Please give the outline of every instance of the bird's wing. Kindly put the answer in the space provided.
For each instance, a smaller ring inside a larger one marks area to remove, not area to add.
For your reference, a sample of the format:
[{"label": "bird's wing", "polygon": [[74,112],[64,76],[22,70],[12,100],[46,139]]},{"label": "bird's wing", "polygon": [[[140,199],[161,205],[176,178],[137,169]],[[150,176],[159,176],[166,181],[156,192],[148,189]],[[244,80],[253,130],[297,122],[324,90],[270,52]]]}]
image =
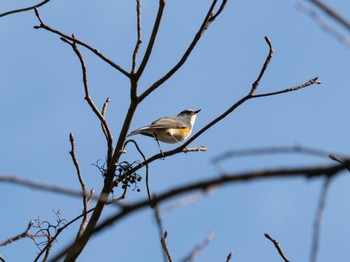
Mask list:
[{"label": "bird's wing", "polygon": [[188,128],[190,124],[180,120],[176,117],[165,117],[159,119],[155,121],[150,125],[139,128],[131,132],[128,136],[132,136],[137,134],[141,134],[145,135],[152,136],[149,131],[152,129],[159,129],[178,128]]},{"label": "bird's wing", "polygon": [[189,124],[184,121],[180,121],[178,118],[174,117],[164,117],[166,118],[161,118],[155,121],[149,126],[147,127],[158,128],[185,128],[189,126]]}]

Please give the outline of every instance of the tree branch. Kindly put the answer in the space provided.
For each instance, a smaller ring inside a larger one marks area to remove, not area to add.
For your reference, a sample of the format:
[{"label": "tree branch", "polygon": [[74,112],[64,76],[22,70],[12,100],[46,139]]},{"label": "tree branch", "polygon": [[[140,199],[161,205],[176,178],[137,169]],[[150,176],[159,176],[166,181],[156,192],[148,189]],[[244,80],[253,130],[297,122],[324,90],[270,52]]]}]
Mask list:
[{"label": "tree branch", "polygon": [[131,74],[135,74],[136,73],[136,69],[137,59],[138,53],[142,43],[142,29],[141,14],[142,4],[142,0],[136,0],[136,5],[137,5],[136,9],[137,15],[137,39],[134,50],[133,55],[132,63],[132,67]]},{"label": "tree branch", "polygon": [[212,161],[215,164],[230,158],[246,156],[253,156],[263,154],[267,154],[296,153],[305,154],[314,156],[325,157],[329,158],[330,154],[329,152],[318,149],[299,146],[279,146],[281,147],[275,146],[277,147],[255,148],[251,149],[237,150],[229,151],[225,153],[219,155],[213,158]]},{"label": "tree branch", "polygon": [[49,185],[41,183],[31,181],[16,177],[12,176],[0,175],[0,182],[5,182],[23,186],[30,188],[46,191],[54,193],[58,193],[60,194],[78,197],[82,197],[82,192],[77,190],[69,189],[65,187],[61,187],[54,185]]},{"label": "tree branch", "polygon": [[223,3],[220,8],[214,19],[213,18],[213,11],[216,5],[217,1],[218,0],[213,0],[212,4],[207,13],[206,17],[205,17],[203,22],[191,43],[179,61],[171,70],[158,80],[154,83],[145,91],[139,96],[139,100],[140,102],[144,99],[155,90],[162,84],[168,80],[173,74],[179,70],[181,66],[185,63],[188,58],[201,37],[209,26],[214,20],[221,12],[225,5],[226,1],[227,0],[223,0]]},{"label": "tree branch", "polygon": [[[235,183],[276,177],[283,178],[291,178],[298,177],[313,178],[325,176],[333,177],[350,166],[350,159],[345,159],[342,164],[331,165],[327,166],[298,168],[282,169],[259,171],[231,174],[224,174],[219,177],[194,183],[171,189],[163,193],[159,194],[152,199],[152,204],[157,205],[172,198],[198,190],[207,190],[221,185],[225,185],[231,183]],[[115,223],[125,217],[148,206],[149,202],[148,198],[128,205],[124,204],[121,211],[109,217],[102,222],[93,230],[93,234],[98,232]],[[58,261],[69,250],[73,247],[74,243],[71,243],[56,256],[52,261]]]},{"label": "tree branch", "polygon": [[6,16],[12,14],[22,12],[29,11],[36,8],[40,8],[39,7],[44,5],[50,1],[51,0],[46,0],[44,1],[43,1],[33,6],[28,7],[19,9],[13,10],[3,13],[0,14],[0,17]]},{"label": "tree branch", "polygon": [[328,6],[322,2],[318,0],[309,0],[309,2],[310,2],[319,8],[323,11],[329,16],[335,20],[347,29],[350,30],[350,22],[339,14],[339,13],[335,11]]},{"label": "tree branch", "polygon": [[182,262],[194,262],[197,257],[210,242],[213,236],[213,234],[212,232],[208,232],[206,237],[204,241],[199,245],[196,246],[190,253],[187,257],[182,260]]},{"label": "tree branch", "polygon": [[269,234],[265,233],[264,236],[272,242],[280,255],[285,262],[289,262],[289,261],[286,257],[281,247],[280,246],[278,241],[272,238]]},{"label": "tree branch", "polygon": [[[76,43],[76,42],[71,43],[64,38],[61,38],[62,40],[63,41],[71,46],[76,54],[79,60],[81,65],[83,78],[83,82],[85,94],[85,99],[89,105],[92,110],[100,121],[103,127],[102,129],[105,135],[107,142],[107,161],[108,165],[111,160],[113,148],[113,138],[108,124],[104,116],[106,108],[106,104],[110,101],[107,99],[102,110],[102,114],[98,109],[90,95],[88,81],[87,70],[85,62],[83,57]],[[73,34],[72,38],[75,39],[75,37]]]},{"label": "tree branch", "polygon": [[144,56],[138,69],[135,75],[136,81],[139,79],[143,72],[146,66],[152,52],[153,47],[155,42],[163,14],[166,2],[165,0],[159,0],[159,5],[157,15],[154,24],[152,32]]},{"label": "tree branch", "polygon": [[322,188],[322,193],[321,191],[319,202],[314,221],[313,233],[312,242],[311,253],[310,258],[310,262],[316,262],[317,260],[317,256],[319,244],[319,239],[321,227],[322,219],[325,207],[327,197],[330,183],[331,181],[331,177],[326,177]]},{"label": "tree branch", "polygon": [[30,221],[28,224],[28,225],[25,231],[22,233],[16,236],[10,238],[2,242],[0,242],[0,246],[6,246],[6,245],[18,240],[24,238],[28,237],[30,235],[30,231],[33,226],[33,221]]},{"label": "tree branch", "polygon": [[58,35],[66,39],[85,47],[86,48],[92,52],[104,61],[123,74],[129,78],[130,77],[129,73],[120,66],[105,56],[105,55],[95,48],[94,48],[80,40],[75,37],[72,37],[50,27],[44,23],[40,16],[39,12],[37,8],[35,8],[35,13],[40,23],[40,25],[38,26],[34,26],[34,29],[39,29],[41,28]]},{"label": "tree branch", "polygon": [[88,221],[88,203],[86,186],[82,176],[80,166],[76,157],[75,150],[74,137],[72,133],[70,133],[70,137],[69,135],[71,145],[71,149],[69,153],[70,153],[72,160],[76,169],[77,174],[81,188],[83,196],[82,200],[83,202],[83,212],[82,210],[83,218],[80,227],[78,231],[77,238],[80,237],[84,230]]},{"label": "tree branch", "polygon": [[168,247],[166,241],[166,239],[168,235],[168,231],[165,231],[165,232],[162,238],[161,237],[161,241],[162,247],[167,257],[169,262],[172,262],[173,260]]}]

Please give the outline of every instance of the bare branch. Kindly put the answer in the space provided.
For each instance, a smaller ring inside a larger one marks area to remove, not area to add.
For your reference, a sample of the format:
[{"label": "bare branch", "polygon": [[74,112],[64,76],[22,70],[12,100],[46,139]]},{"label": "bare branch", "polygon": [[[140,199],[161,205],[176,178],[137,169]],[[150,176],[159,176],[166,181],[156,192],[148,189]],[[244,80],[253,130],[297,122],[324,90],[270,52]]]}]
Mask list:
[{"label": "bare branch", "polygon": [[[165,0],[159,0],[159,5],[157,15],[154,24],[152,32],[144,56],[138,69],[135,75],[136,79],[139,79],[143,72],[146,66],[152,52],[153,47],[157,36],[158,31],[161,21],[166,2]],[[140,18],[138,16],[138,22]],[[138,5],[138,9],[140,8]]]},{"label": "bare branch", "polygon": [[12,14],[22,12],[29,11],[33,9],[37,8],[44,5],[50,1],[51,0],[47,0],[43,1],[33,6],[28,7],[19,9],[13,10],[3,13],[0,14],[0,17],[6,16]]},{"label": "bare branch", "polygon": [[204,241],[199,245],[194,248],[186,258],[181,261],[185,262],[193,262],[203,250],[210,242],[213,236],[213,234],[212,232],[208,232],[206,237]]},{"label": "bare branch", "polygon": [[[326,176],[333,177],[350,166],[350,159],[345,159],[343,164],[331,165],[327,166],[284,169],[269,170],[232,174],[225,174],[219,177],[190,184],[176,188],[171,189],[152,198],[152,202],[155,206],[162,202],[183,194],[199,190],[207,190],[211,188],[226,184],[262,179],[279,177],[284,178],[299,177],[312,178]],[[148,197],[147,199],[136,202],[132,204],[122,206],[122,210],[116,214],[111,216],[103,221],[93,229],[93,234],[98,232],[113,224],[123,218],[149,205]],[[69,251],[76,243],[71,243],[58,254],[52,261],[57,261]]]},{"label": "bare branch", "polygon": [[144,154],[140,148],[135,140],[131,139],[130,139],[126,141],[124,147],[130,142],[132,142],[135,146],[137,150],[142,157],[144,161],[146,169],[146,183],[147,193],[150,205],[153,209],[152,201],[151,200],[151,196],[149,184],[149,171],[148,164],[146,158]]},{"label": "bare branch", "polygon": [[137,59],[138,53],[142,43],[142,31],[141,14],[142,4],[142,0],[136,0],[137,8],[136,7],[137,15],[137,40],[135,46],[134,53],[133,51],[132,69],[132,74],[134,74],[136,73],[136,69]]},{"label": "bare branch", "polygon": [[250,98],[256,98],[270,96],[282,94],[284,93],[296,91],[303,88],[316,84],[321,84],[321,83],[318,79],[318,77],[314,77],[316,78],[311,79],[308,81],[304,83],[293,87],[278,91],[274,92],[259,94],[253,96]]},{"label": "bare branch", "polygon": [[323,11],[329,16],[335,20],[347,29],[350,30],[350,22],[339,14],[339,13],[335,11],[328,6],[322,2],[318,0],[310,0],[308,1],[315,5]]},{"label": "bare branch", "polygon": [[166,241],[166,239],[168,235],[168,231],[165,231],[164,235],[161,239],[161,243],[164,251],[169,261],[170,262],[172,262],[173,261],[168,247]]},{"label": "bare branch", "polygon": [[265,233],[264,236],[272,242],[275,246],[278,252],[282,258],[285,262],[289,262],[289,261],[286,257],[283,251],[280,246],[278,241],[272,238],[269,234]]},{"label": "bare branch", "polygon": [[76,157],[75,150],[74,137],[72,133],[70,133],[70,137],[69,135],[71,146],[71,151],[69,152],[71,156],[73,162],[76,169],[77,174],[81,188],[83,196],[83,212],[82,210],[83,218],[77,236],[77,238],[81,236],[82,233],[85,229],[88,219],[87,210],[88,212],[88,207],[87,192],[85,183],[82,176],[80,166]]},{"label": "bare branch", "polygon": [[329,152],[318,149],[299,146],[291,146],[293,147],[285,146],[279,146],[281,147],[277,147],[255,148],[251,149],[237,150],[229,151],[218,156],[212,159],[212,163],[217,163],[225,160],[229,158],[239,157],[246,156],[253,156],[263,154],[270,154],[293,153],[297,153],[310,155],[314,156],[325,157],[329,158]]},{"label": "bare branch", "polygon": [[[344,161],[346,160],[340,160],[338,157],[333,154],[329,154],[329,158],[339,163],[344,164]],[[347,168],[350,173],[350,167]],[[346,159],[346,157],[342,157],[342,159]]]},{"label": "bare branch", "polygon": [[321,192],[318,206],[314,221],[313,234],[311,251],[310,260],[312,262],[316,262],[317,260],[317,256],[319,244],[319,240],[321,227],[322,219],[325,207],[327,197],[330,183],[331,181],[331,177],[326,177],[323,185],[322,192]]},{"label": "bare branch", "polygon": [[23,186],[30,188],[46,191],[54,193],[58,193],[71,196],[80,197],[82,196],[82,192],[77,190],[69,189],[68,189],[64,187],[54,186],[40,183],[31,181],[16,177],[12,176],[0,175],[0,182],[5,182]]},{"label": "bare branch", "polygon": [[18,240],[24,238],[28,237],[30,235],[30,231],[33,226],[33,221],[30,221],[28,224],[27,228],[26,229],[23,233],[20,234],[10,238],[2,242],[0,242],[0,246],[6,246],[6,245]]},{"label": "bare branch", "polygon": [[166,206],[161,208],[161,211],[169,211],[177,208],[183,206],[192,204],[197,202],[201,200],[205,197],[215,192],[217,190],[214,187],[207,190],[199,192],[200,193],[190,195],[180,199]]},{"label": "bare branch", "polygon": [[211,22],[212,22],[220,15],[224,8],[227,2],[227,0],[223,0],[221,5],[220,6],[218,10],[215,14],[212,14],[209,20]]},{"label": "bare branch", "polygon": [[342,44],[348,47],[350,47],[350,39],[336,30],[336,29],[329,25],[317,12],[312,9],[301,3],[299,3],[298,8],[303,12],[310,16],[319,27]]},{"label": "bare branch", "polygon": [[[71,225],[77,221],[85,216],[85,214],[81,214],[79,215],[70,221],[66,223],[58,230],[57,231],[55,235],[51,237],[47,244],[41,251],[37,256],[34,261],[37,262],[44,252],[51,247],[52,244],[57,238],[63,230]],[[120,197],[119,199],[113,200],[110,201],[106,203],[106,205],[115,204],[117,204],[117,201],[124,198]],[[89,197],[87,201],[90,202],[93,197],[94,192],[91,189]],[[91,209],[87,211],[87,215],[88,214],[94,211],[95,208],[91,208]],[[126,191],[125,189],[123,195],[127,192]]]},{"label": "bare branch", "polygon": [[232,258],[233,253],[231,252],[230,252],[227,257],[227,258],[226,262],[230,262]]},{"label": "bare branch", "polygon": [[[249,181],[254,180],[279,177],[282,178],[301,177],[310,178],[328,176],[332,177],[344,170],[350,165],[350,159],[348,159],[342,164],[315,167],[295,168],[290,168],[260,171],[256,171],[231,174],[225,174],[219,177],[190,184],[176,188],[171,189],[166,192],[153,197],[152,202],[156,205],[164,201],[189,192],[200,190],[205,190],[225,184]],[[101,230],[105,227],[113,223],[135,211],[148,206],[148,199],[146,200],[142,200],[129,205],[125,205],[123,210],[107,219],[95,228],[95,233]]]},{"label": "bare branch", "polygon": [[[188,58],[201,37],[214,19],[213,18],[212,14],[217,2],[217,0],[213,0],[212,5],[211,5],[203,22],[191,43],[179,61],[171,70],[158,80],[154,83],[145,91],[139,96],[139,100],[140,102],[144,99],[151,93],[155,90],[162,84],[166,81],[185,63]],[[223,4],[219,7],[223,9],[225,5],[224,4],[225,0],[223,2]],[[219,10],[215,17],[221,13],[220,9]]]},{"label": "bare branch", "polygon": [[[79,60],[81,64],[83,78],[83,82],[85,94],[85,99],[89,105],[92,110],[98,118],[100,120],[104,134],[105,134],[107,142],[108,153],[107,160],[108,164],[110,163],[112,155],[113,147],[113,140],[111,132],[108,124],[104,116],[104,114],[106,110],[107,103],[109,102],[109,99],[106,100],[103,107],[102,112],[100,112],[90,95],[88,83],[87,69],[86,66],[84,59],[76,43],[76,42],[71,43],[65,39],[61,38],[64,42],[70,45],[71,45]],[[72,38],[75,39],[75,37],[73,34]]]},{"label": "bare branch", "polygon": [[[113,137],[110,130],[106,129],[102,121],[101,123],[101,127],[105,136],[107,143],[107,160],[108,164],[109,162],[112,158],[114,146],[113,143]],[[107,98],[104,104],[103,105],[101,113],[105,120],[107,107],[111,100],[110,98]]]},{"label": "bare branch", "polygon": [[272,46],[272,44],[270,40],[267,36],[265,36],[265,40],[267,43],[269,47],[269,53],[266,59],[258,77],[256,81],[253,83],[252,88],[249,94],[252,95],[254,95],[260,83],[261,79],[263,76],[265,72],[268,67],[271,60],[273,56],[274,50]]},{"label": "bare branch", "polygon": [[61,36],[63,41],[68,40],[69,40],[82,46],[83,46],[92,52],[99,57],[104,61],[123,74],[128,77],[130,77],[130,74],[120,66],[107,57],[97,49],[92,47],[84,42],[80,40],[75,37],[72,37],[52,28],[44,23],[40,16],[39,12],[37,8],[35,8],[35,13],[40,23],[40,25],[38,26],[34,26],[34,29],[39,29],[41,28],[58,35]]},{"label": "bare branch", "polygon": [[[166,244],[165,239],[168,233],[166,230],[164,234],[163,233],[164,231],[159,208],[156,204],[153,209],[153,211],[157,226],[161,241],[161,244],[164,251],[163,255],[164,259],[164,262],[167,262],[169,257],[171,258],[169,251]],[[167,252],[168,250],[168,254]]]}]

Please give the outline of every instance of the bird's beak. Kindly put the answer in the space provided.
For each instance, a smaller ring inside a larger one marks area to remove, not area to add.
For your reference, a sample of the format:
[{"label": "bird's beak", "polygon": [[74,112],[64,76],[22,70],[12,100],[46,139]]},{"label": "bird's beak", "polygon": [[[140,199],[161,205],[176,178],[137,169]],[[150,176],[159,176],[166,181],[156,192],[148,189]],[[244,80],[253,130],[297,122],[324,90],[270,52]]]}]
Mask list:
[{"label": "bird's beak", "polygon": [[195,110],[195,114],[197,114],[202,110],[200,109],[196,111]]}]

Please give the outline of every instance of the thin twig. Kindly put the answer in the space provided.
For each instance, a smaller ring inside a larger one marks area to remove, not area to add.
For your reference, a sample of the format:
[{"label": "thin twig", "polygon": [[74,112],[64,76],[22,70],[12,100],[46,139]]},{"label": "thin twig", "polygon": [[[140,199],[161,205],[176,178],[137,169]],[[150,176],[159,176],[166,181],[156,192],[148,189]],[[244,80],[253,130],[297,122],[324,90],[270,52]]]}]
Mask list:
[{"label": "thin twig", "polygon": [[83,46],[92,52],[104,61],[123,74],[128,77],[130,77],[130,74],[120,66],[113,61],[107,57],[97,49],[89,45],[75,37],[72,37],[57,30],[52,28],[44,23],[37,8],[34,8],[36,16],[41,24],[38,26],[34,26],[34,29],[39,29],[41,28],[58,35],[67,40],[69,40]]},{"label": "thin twig", "polygon": [[272,46],[272,44],[270,40],[267,36],[265,36],[265,40],[267,43],[269,47],[269,52],[267,58],[266,58],[262,68],[258,77],[254,83],[253,82],[251,90],[249,94],[252,95],[254,95],[257,89],[264,74],[269,65],[271,60],[273,56],[274,50]]},{"label": "thin twig", "polygon": [[234,253],[230,252],[227,257],[227,258],[226,262],[230,262],[232,258],[233,254]]},{"label": "thin twig", "polygon": [[185,262],[191,262],[195,260],[198,256],[210,242],[213,236],[213,234],[212,232],[208,232],[206,237],[204,241],[199,245],[194,248],[186,258],[181,261]]},{"label": "thin twig", "polygon": [[[48,250],[52,244],[57,238],[63,230],[64,229],[68,227],[80,219],[84,217],[85,214],[81,214],[79,215],[70,221],[60,228],[53,237],[51,237],[47,244],[41,251],[37,256],[34,261],[37,262],[44,252],[46,252],[47,248]],[[121,199],[125,199],[123,197],[126,193],[126,189],[125,189],[122,195],[122,196],[117,199],[112,200],[106,203],[106,205],[115,204],[117,204],[117,201]],[[89,197],[87,201],[90,202],[93,197],[93,190],[91,190],[90,193]],[[94,211],[95,208],[90,208],[86,213],[88,214]]]},{"label": "thin twig", "polygon": [[[81,65],[82,70],[83,82],[85,94],[85,99],[89,105],[92,110],[98,118],[100,120],[104,134],[105,134],[107,142],[107,163],[109,164],[111,160],[113,149],[113,138],[108,124],[106,119],[105,119],[104,115],[108,101],[108,98],[106,101],[101,113],[99,109],[98,109],[90,95],[88,82],[88,78],[86,65],[83,57],[75,41],[72,43],[63,38],[61,38],[64,42],[70,45],[71,45],[79,60]],[[75,37],[73,34],[72,38],[75,39]]]},{"label": "thin twig", "polygon": [[27,228],[26,229],[23,233],[20,234],[10,238],[2,242],[0,242],[0,246],[6,246],[6,245],[18,240],[24,238],[28,237],[30,235],[30,231],[33,226],[33,221],[30,221],[28,224]]},{"label": "thin twig", "polygon": [[47,0],[40,2],[40,3],[33,6],[28,7],[19,9],[13,10],[3,13],[0,14],[0,17],[6,16],[12,14],[22,12],[29,11],[33,9],[37,8],[44,5],[50,1],[51,0]]},{"label": "thin twig", "polygon": [[212,163],[217,163],[225,160],[229,158],[248,156],[253,156],[263,154],[271,154],[292,153],[305,154],[314,156],[325,157],[329,158],[329,152],[322,150],[318,149],[299,146],[277,146],[275,147],[271,146],[273,147],[258,148],[248,149],[229,151],[225,153],[219,155],[212,159]]},{"label": "thin twig", "polygon": [[137,59],[138,53],[142,43],[142,20],[141,22],[142,14],[141,16],[142,10],[142,0],[136,0],[136,4],[137,6],[136,10],[137,14],[137,39],[134,50],[133,54],[132,65],[132,71],[131,69],[132,74],[134,74],[136,73],[136,69]]},{"label": "thin twig", "polygon": [[[113,143],[113,137],[110,130],[109,132],[105,127],[105,126],[102,121],[101,123],[101,127],[105,136],[107,143],[107,162],[109,162],[111,160],[113,153],[114,148]],[[106,118],[106,113],[109,102],[110,104],[111,99],[108,97],[103,105],[101,113],[104,118],[105,120]]]},{"label": "thin twig", "polygon": [[165,232],[162,238],[161,237],[161,241],[162,247],[167,257],[169,262],[172,262],[173,261],[169,249],[167,245],[166,239],[168,235],[168,231],[165,231]]},{"label": "thin twig", "polygon": [[311,79],[308,81],[304,83],[293,87],[278,91],[266,93],[258,94],[251,97],[252,98],[258,98],[262,97],[278,95],[284,93],[296,91],[303,88],[316,84],[321,84],[321,81],[318,80],[318,77],[314,77],[316,78]]},{"label": "thin twig", "polygon": [[209,20],[211,22],[212,22],[220,15],[224,8],[227,2],[227,0],[223,0],[221,5],[220,6],[218,10],[215,14],[212,14]]},{"label": "thin twig", "polygon": [[199,201],[210,194],[215,192],[217,188],[213,187],[211,188],[206,190],[198,193],[197,194],[193,194],[189,196],[184,197],[168,205],[161,208],[161,211],[170,211],[183,206],[188,205],[195,203]]},{"label": "thin twig", "polygon": [[331,177],[326,177],[322,188],[322,192],[321,192],[317,210],[316,213],[314,221],[313,231],[312,244],[310,258],[310,262],[316,262],[317,260],[317,256],[319,244],[320,236],[321,226],[323,215],[325,208],[329,187],[331,181]]},{"label": "thin twig", "polygon": [[[212,18],[212,14],[217,2],[217,0],[213,0],[213,1],[208,11],[206,16],[203,21],[198,31],[187,49],[184,53],[183,55],[176,65],[170,70],[162,77],[154,83],[141,94],[140,94],[139,98],[139,102],[140,102],[144,99],[161,85],[169,79],[173,74],[177,72],[186,61],[189,57],[191,53],[202,36],[213,20],[209,20]],[[224,5],[220,5],[223,7],[224,9]]]},{"label": "thin twig", "polygon": [[272,238],[269,234],[265,233],[264,236],[272,242],[280,255],[285,262],[289,262],[289,261],[286,257],[281,247],[280,246],[278,241]]},{"label": "thin twig", "polygon": [[339,13],[335,11],[328,6],[322,2],[318,0],[310,0],[308,1],[312,3],[315,5],[323,11],[329,16],[335,20],[340,24],[346,28],[346,29],[350,30],[350,22],[339,14]]},{"label": "thin twig", "polygon": [[130,139],[126,141],[124,147],[130,142],[134,144],[137,150],[142,157],[145,163],[146,171],[146,185],[147,193],[150,205],[150,207],[154,208],[153,207],[151,199],[151,196],[149,184],[149,169],[148,164],[146,158],[144,154],[140,148],[135,140],[131,139]]},{"label": "thin twig", "polygon": [[103,105],[101,113],[104,117],[106,116],[106,112],[108,104],[110,103],[111,99],[108,97]]},{"label": "thin twig", "polygon": [[69,135],[71,146],[70,154],[76,170],[79,182],[80,183],[83,196],[82,198],[83,204],[83,212],[82,210],[83,218],[80,227],[78,231],[77,238],[80,237],[84,230],[88,221],[88,216],[87,214],[88,208],[87,191],[85,183],[82,176],[80,166],[76,156],[75,151],[74,137],[72,133]]},{"label": "thin twig", "polygon": [[316,11],[312,9],[301,3],[299,3],[297,7],[303,12],[305,13],[323,30],[342,44],[348,47],[350,47],[350,39],[338,31],[324,20]]},{"label": "thin twig", "polygon": [[26,180],[22,178],[12,176],[0,175],[0,182],[10,183],[23,186],[30,188],[35,189],[46,191],[54,193],[57,193],[65,195],[77,197],[81,197],[83,193],[79,190],[68,189],[65,187],[61,187],[54,185],[49,185],[37,182]]},{"label": "thin twig", "polygon": [[[164,250],[164,246],[162,242],[162,238],[164,238],[164,234],[163,233],[164,231],[162,221],[161,219],[159,207],[156,204],[153,209],[153,211],[157,226],[161,241],[162,247]],[[167,262],[168,260],[168,256],[165,251],[163,254],[164,262]],[[167,234],[167,231],[166,232]]]},{"label": "thin twig", "polygon": [[[344,164],[344,160],[340,160],[338,157],[333,154],[329,154],[329,156],[328,154],[329,158],[339,163]],[[343,156],[342,159],[346,159],[347,158]],[[347,168],[350,173],[350,167]]]},{"label": "thin twig", "polygon": [[156,39],[159,27],[162,19],[166,1],[164,0],[159,0],[159,5],[157,15],[155,20],[150,38],[144,55],[140,65],[135,75],[136,80],[138,80],[141,76],[147,64],[153,49],[154,44]]}]

